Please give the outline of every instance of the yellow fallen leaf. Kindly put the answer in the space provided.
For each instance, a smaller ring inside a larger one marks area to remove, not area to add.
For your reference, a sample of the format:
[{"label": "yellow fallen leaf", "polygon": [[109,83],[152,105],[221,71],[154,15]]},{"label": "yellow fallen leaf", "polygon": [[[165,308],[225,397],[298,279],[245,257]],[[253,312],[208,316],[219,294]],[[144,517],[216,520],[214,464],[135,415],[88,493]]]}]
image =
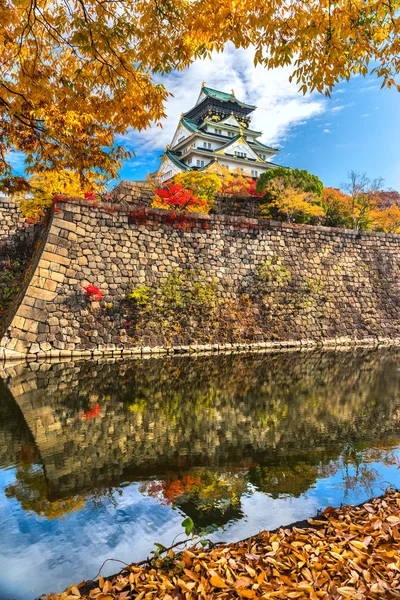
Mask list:
[{"label": "yellow fallen leaf", "polygon": [[213,575],[210,580],[211,585],[215,587],[222,588],[224,588],[228,587],[227,585],[222,578],[218,575]]},{"label": "yellow fallen leaf", "polygon": [[343,586],[345,587],[338,587],[337,590],[338,593],[344,596],[352,598],[360,598],[360,596],[356,589],[352,587],[348,586]]},{"label": "yellow fallen leaf", "polygon": [[266,576],[265,572],[263,570],[257,577],[257,583],[260,585],[264,580]]},{"label": "yellow fallen leaf", "polygon": [[178,578],[177,582],[179,586],[183,591],[187,592],[191,592],[192,588],[196,585],[194,582],[188,583],[179,578]]},{"label": "yellow fallen leaf", "polygon": [[247,565],[245,565],[245,568],[246,570],[252,578],[255,578],[256,576],[256,571],[251,567]]},{"label": "yellow fallen leaf", "polygon": [[275,541],[273,542],[272,543],[272,548],[275,553],[279,548],[280,546],[279,542]]},{"label": "yellow fallen leaf", "polygon": [[398,517],[394,515],[391,515],[387,517],[386,520],[391,523],[400,523],[400,517]]},{"label": "yellow fallen leaf", "polygon": [[255,598],[256,596],[256,592],[253,590],[242,589],[238,589],[237,591],[238,595],[244,598]]},{"label": "yellow fallen leaf", "polygon": [[363,550],[367,550],[367,546],[364,543],[357,540],[352,540],[351,539],[350,544],[358,549]]},{"label": "yellow fallen leaf", "polygon": [[251,585],[252,584],[252,580],[246,577],[240,577],[237,581],[232,584],[232,587],[237,588],[243,587],[247,587]]}]

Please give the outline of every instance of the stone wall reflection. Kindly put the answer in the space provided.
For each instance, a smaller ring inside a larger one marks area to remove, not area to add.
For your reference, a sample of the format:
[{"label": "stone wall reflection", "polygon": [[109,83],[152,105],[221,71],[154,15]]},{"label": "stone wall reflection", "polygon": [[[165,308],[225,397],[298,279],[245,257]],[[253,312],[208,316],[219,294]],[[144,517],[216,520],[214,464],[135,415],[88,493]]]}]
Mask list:
[{"label": "stone wall reflection", "polygon": [[[180,506],[186,512],[201,515],[213,510],[215,523],[240,514],[240,497],[249,483],[272,496],[283,494],[298,495],[305,491],[320,477],[340,468],[339,457],[347,454],[355,465],[360,452],[369,447],[382,448],[381,456],[393,462],[391,450],[400,440],[400,353],[354,351],[354,352],[263,355],[209,356],[190,358],[151,359],[139,362],[106,362],[32,363],[29,368],[23,365],[10,367],[0,372],[8,384],[0,392],[0,459],[3,465],[20,462],[15,486],[7,491],[22,503],[31,480],[37,495],[37,513],[47,516],[78,509],[85,495],[99,493],[129,481],[143,480],[142,492]],[[33,454],[21,458],[23,445]],[[48,501],[57,502],[57,506],[47,506]]]}]

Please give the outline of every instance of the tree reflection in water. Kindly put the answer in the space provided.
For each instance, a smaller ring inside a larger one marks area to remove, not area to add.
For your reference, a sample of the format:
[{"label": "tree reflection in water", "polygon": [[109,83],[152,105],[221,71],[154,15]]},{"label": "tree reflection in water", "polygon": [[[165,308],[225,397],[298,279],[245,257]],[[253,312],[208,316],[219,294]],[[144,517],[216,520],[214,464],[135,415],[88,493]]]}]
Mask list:
[{"label": "tree reflection in water", "polygon": [[[400,395],[399,352],[322,353],[154,359],[140,362],[93,363],[87,362],[54,365],[32,372],[18,369],[0,395],[5,398],[2,410],[11,412],[0,423],[0,452],[3,436],[11,448],[19,448],[13,432],[20,437],[20,450],[0,458],[4,464],[16,464],[15,481],[6,487],[6,497],[17,499],[23,509],[48,519],[58,519],[81,509],[89,499],[97,506],[106,500],[118,504],[116,490],[130,482],[139,482],[142,494],[179,509],[194,520],[197,530],[213,530],[243,517],[241,498],[258,491],[272,498],[299,497],[325,478],[334,478],[344,502],[351,490],[362,489],[372,496],[383,482],[377,464],[392,466],[396,464],[396,448],[400,439]],[[3,407],[13,401],[20,410]]]}]

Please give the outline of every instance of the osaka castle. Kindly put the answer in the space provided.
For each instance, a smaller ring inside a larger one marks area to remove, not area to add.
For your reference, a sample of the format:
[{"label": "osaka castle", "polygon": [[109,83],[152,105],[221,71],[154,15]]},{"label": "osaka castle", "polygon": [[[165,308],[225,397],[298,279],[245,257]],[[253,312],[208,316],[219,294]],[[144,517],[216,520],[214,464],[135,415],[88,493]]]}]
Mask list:
[{"label": "osaka castle", "polygon": [[230,94],[207,87],[203,81],[199,96],[195,106],[181,116],[177,129],[170,145],[166,147],[158,171],[154,174],[162,181],[167,181],[178,173],[193,170],[207,170],[218,165],[224,166],[232,170],[239,169],[246,175],[256,178],[262,173],[275,166],[270,160],[280,150],[262,144],[258,139],[263,133],[250,128],[251,114],[257,107],[238,100],[233,90]]}]

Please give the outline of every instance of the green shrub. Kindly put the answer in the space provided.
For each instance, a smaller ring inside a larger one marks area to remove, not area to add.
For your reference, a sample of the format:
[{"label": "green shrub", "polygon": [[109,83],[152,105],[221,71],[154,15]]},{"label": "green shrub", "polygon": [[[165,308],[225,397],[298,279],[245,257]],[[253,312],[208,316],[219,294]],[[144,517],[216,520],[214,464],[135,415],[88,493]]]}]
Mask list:
[{"label": "green shrub", "polygon": [[152,293],[151,288],[145,285],[141,285],[134,289],[127,297],[128,300],[136,304],[136,305],[144,307],[148,305],[150,301]]},{"label": "green shrub", "polygon": [[260,282],[265,282],[272,283],[280,285],[284,285],[291,280],[291,274],[289,270],[285,267],[282,264],[280,257],[276,256],[268,258],[265,262],[258,266],[257,273],[257,277]]}]

